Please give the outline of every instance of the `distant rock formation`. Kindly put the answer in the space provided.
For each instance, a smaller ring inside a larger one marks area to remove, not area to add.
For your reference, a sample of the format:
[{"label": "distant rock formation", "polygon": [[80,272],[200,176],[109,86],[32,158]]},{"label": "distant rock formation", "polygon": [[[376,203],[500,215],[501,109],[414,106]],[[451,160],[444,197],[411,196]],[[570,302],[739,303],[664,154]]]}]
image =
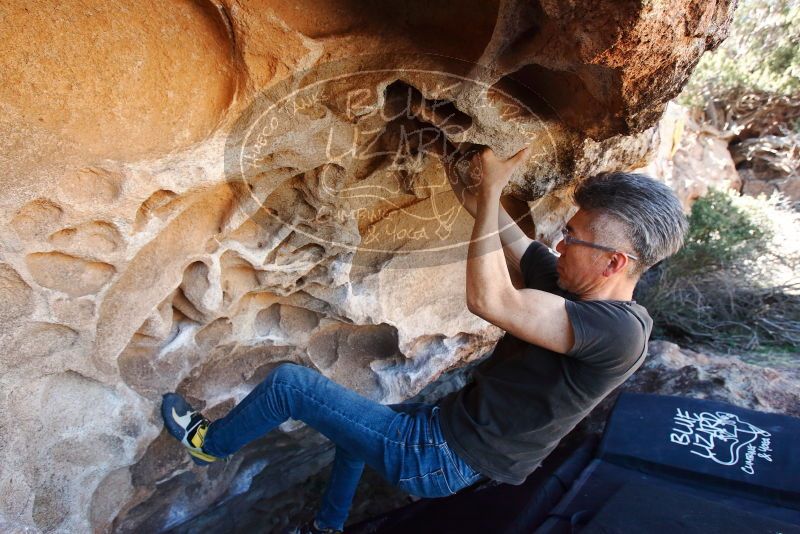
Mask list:
[{"label": "distant rock formation", "polygon": [[796,209],[800,210],[800,93],[785,95],[737,90],[732,90],[711,101],[705,111],[705,120],[725,131],[730,141],[730,150],[743,183],[742,193],[755,196],[763,193],[768,196],[777,191],[790,199]]},{"label": "distant rock formation", "polygon": [[443,372],[488,351],[501,332],[467,312],[464,300],[464,261],[471,223],[450,190],[437,157],[420,155],[420,130],[442,134],[461,149],[486,144],[505,157],[532,141],[538,152],[507,187],[507,200],[521,218],[533,214],[536,235],[546,239],[569,212],[568,187],[592,171],[643,166],[664,104],[678,93],[704,50],[714,48],[725,36],[733,11],[729,1],[601,2],[590,6],[515,1],[470,3],[235,0],[149,3],[84,0],[11,2],[1,8],[0,160],[3,194],[0,198],[0,462],[0,526],[42,532],[155,532],[184,521],[214,503],[247,489],[255,474],[271,465],[287,487],[325,463],[309,454],[318,439],[313,432],[273,433],[226,464],[201,471],[162,431],[157,409],[162,392],[180,390],[213,417],[224,413],[280,361],[305,363],[377,401],[396,402],[412,395]]},{"label": "distant rock formation", "polygon": [[675,191],[688,214],[694,200],[707,194],[710,189],[731,189],[742,190],[742,181],[728,148],[728,142],[731,134],[725,134],[713,126],[693,117],[691,110],[674,102],[670,102],[653,133],[653,154],[647,165],[636,171],[645,172],[668,185]]}]

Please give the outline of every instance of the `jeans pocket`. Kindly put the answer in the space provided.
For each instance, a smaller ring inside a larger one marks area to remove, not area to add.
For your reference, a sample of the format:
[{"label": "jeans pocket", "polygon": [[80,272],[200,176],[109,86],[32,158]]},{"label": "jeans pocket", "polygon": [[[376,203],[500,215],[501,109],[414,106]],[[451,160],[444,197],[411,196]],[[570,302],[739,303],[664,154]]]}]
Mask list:
[{"label": "jeans pocket", "polygon": [[443,447],[445,453],[449,458],[451,464],[456,472],[462,480],[463,484],[461,487],[467,487],[472,485],[484,476],[481,472],[476,471],[451,449],[445,442]]},{"label": "jeans pocket", "polygon": [[432,431],[441,445],[440,447],[443,458],[442,462],[446,461],[452,469],[447,470],[453,480],[453,470],[459,479],[457,484],[454,480],[453,485],[458,485],[457,491],[462,488],[473,484],[485,475],[476,471],[470,466],[450,448],[443,436],[439,419],[439,408],[437,405],[432,412],[431,422]]},{"label": "jeans pocket", "polygon": [[423,475],[407,478],[402,478],[398,480],[397,487],[406,492],[416,496],[428,498],[449,496],[455,493],[450,487],[442,469],[437,470]]}]

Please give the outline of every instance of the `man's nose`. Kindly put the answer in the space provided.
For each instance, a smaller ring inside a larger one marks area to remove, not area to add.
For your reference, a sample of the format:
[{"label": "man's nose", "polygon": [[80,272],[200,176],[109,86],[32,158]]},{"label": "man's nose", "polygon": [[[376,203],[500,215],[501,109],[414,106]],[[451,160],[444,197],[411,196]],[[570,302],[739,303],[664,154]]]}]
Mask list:
[{"label": "man's nose", "polygon": [[564,240],[562,237],[557,243],[555,247],[555,249],[559,254],[563,254],[565,246],[564,245]]}]

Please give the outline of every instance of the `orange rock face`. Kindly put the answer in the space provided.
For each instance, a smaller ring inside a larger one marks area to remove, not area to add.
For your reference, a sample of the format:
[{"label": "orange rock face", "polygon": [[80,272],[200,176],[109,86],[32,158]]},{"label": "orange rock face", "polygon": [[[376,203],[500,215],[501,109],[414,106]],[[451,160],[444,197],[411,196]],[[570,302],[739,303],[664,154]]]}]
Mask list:
[{"label": "orange rock face", "polygon": [[[188,394],[213,418],[223,414],[280,361],[301,362],[376,400],[395,403],[414,394],[440,374],[488,351],[501,332],[466,311],[464,262],[472,220],[453,195],[434,146],[446,140],[463,151],[485,144],[506,157],[532,142],[536,153],[511,180],[504,201],[539,238],[547,239],[569,210],[568,187],[591,172],[645,165],[654,125],[703,52],[723,40],[733,11],[729,1],[601,2],[590,7],[553,2],[397,2],[224,0],[0,2],[0,185],[0,426],[4,437],[0,446],[0,530],[157,532],[186,520],[212,504],[246,490],[268,496],[320,468],[330,457],[316,454],[325,444],[306,429],[274,434],[251,446],[223,469],[196,470],[156,418],[160,395],[175,390]],[[272,482],[251,485],[254,472]]]},{"label": "orange rock face", "polygon": [[227,110],[236,92],[236,71],[233,66],[232,45],[216,11],[197,2],[162,2],[146,7],[139,2],[100,2],[81,0],[58,2],[14,2],[4,2],[1,26],[4,38],[0,45],[4,82],[0,90],[0,99],[14,117],[19,133],[52,136],[56,142],[72,146],[81,154],[114,158],[144,156],[182,148],[211,134]]}]

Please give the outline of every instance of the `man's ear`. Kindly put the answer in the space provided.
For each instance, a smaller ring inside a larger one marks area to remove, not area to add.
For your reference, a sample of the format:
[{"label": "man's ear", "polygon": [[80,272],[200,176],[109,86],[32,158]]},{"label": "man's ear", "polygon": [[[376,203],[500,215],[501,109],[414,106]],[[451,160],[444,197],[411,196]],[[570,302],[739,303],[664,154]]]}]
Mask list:
[{"label": "man's ear", "polygon": [[620,272],[624,270],[629,260],[625,254],[617,253],[613,253],[604,270],[603,273],[604,276],[609,277]]}]

